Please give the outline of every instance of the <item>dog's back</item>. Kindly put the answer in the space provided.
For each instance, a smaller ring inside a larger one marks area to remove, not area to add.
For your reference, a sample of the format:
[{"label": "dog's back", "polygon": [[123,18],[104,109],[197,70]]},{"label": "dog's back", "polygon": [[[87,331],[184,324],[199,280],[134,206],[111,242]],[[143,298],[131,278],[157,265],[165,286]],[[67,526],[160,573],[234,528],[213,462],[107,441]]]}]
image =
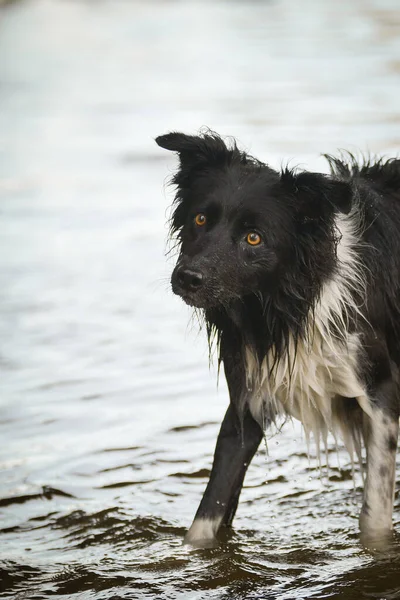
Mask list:
[{"label": "dog's back", "polygon": [[353,158],[348,162],[330,159],[331,166],[335,175],[354,182],[356,194],[355,202],[358,202],[360,220],[362,227],[360,234],[359,252],[362,262],[367,284],[363,310],[366,318],[374,330],[374,335],[382,339],[382,344],[386,343],[387,348],[393,367],[400,365],[400,160],[396,159],[369,161],[358,164]]},{"label": "dog's back", "polygon": [[395,158],[393,159],[376,159],[378,160],[366,159],[357,162],[354,156],[349,153],[339,158],[334,157],[330,155],[325,155],[331,168],[332,175],[345,180],[355,180],[363,182],[380,194],[384,194],[386,199],[392,198],[400,201],[400,160]]}]

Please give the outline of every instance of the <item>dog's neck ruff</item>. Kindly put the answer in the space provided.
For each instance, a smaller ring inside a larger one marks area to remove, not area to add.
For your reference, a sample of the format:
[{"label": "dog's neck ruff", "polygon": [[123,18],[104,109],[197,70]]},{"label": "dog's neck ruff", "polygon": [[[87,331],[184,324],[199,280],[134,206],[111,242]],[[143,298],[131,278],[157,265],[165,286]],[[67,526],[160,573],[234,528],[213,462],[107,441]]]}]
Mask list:
[{"label": "dog's neck ruff", "polygon": [[297,340],[290,335],[283,355],[277,357],[273,346],[260,363],[251,347],[246,347],[245,356],[247,383],[246,401],[255,419],[263,426],[281,414],[293,416],[302,422],[307,438],[313,433],[319,451],[320,438],[325,444],[328,431],[340,433],[350,453],[360,450],[354,431],[349,431],[340,411],[345,408],[340,398],[357,398],[366,394],[358,376],[358,364],[360,356],[359,334],[349,333],[350,316],[362,316],[356,298],[363,297],[364,277],[356,250],[360,237],[359,227],[354,212],[347,216],[337,216],[335,226],[339,235],[336,252],[337,266],[331,278],[323,285],[320,296],[310,311],[304,332]]}]

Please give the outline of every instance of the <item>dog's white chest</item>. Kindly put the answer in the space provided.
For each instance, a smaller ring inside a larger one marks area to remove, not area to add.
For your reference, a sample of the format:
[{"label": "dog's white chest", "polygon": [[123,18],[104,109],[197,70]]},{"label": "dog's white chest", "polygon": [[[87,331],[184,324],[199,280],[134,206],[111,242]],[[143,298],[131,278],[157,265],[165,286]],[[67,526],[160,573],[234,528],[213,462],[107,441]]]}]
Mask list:
[{"label": "dog's white chest", "polygon": [[332,430],[334,426],[332,420],[335,410],[334,401],[337,396],[352,398],[361,396],[364,392],[357,376],[357,355],[359,346],[357,336],[348,336],[347,342],[341,342],[323,334],[320,328],[316,326],[311,342],[298,342],[297,351],[289,346],[289,355],[285,355],[271,370],[273,363],[272,351],[259,366],[250,352],[247,353],[248,387],[252,389],[249,404],[252,414],[259,422],[263,422],[268,414],[286,413],[300,420],[307,431],[313,431],[315,435],[325,429]]},{"label": "dog's white chest", "polygon": [[355,221],[350,217],[337,217],[336,223],[340,238],[337,248],[337,270],[330,280],[325,283],[315,309],[309,314],[309,321],[303,336],[296,345],[293,339],[288,342],[286,352],[275,362],[273,349],[264,359],[260,365],[250,350],[246,350],[247,385],[251,390],[248,396],[249,407],[255,419],[264,424],[266,419],[282,412],[293,416],[302,422],[307,433],[311,431],[319,438],[320,434],[335,429],[335,403],[338,404],[338,397],[361,399],[366,394],[357,375],[361,344],[358,334],[348,334],[348,321],[346,317],[350,309],[356,316],[360,313],[354,301],[353,291],[363,290],[364,278],[353,249],[356,244]]}]

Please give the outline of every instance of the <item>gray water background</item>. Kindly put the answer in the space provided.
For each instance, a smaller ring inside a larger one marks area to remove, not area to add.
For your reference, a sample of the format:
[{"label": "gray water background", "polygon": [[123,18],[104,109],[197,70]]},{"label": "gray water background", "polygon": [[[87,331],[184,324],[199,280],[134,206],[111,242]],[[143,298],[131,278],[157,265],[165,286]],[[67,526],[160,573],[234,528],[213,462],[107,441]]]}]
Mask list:
[{"label": "gray water background", "polygon": [[[206,339],[184,305],[170,292],[168,280],[174,262],[165,258],[168,208],[173,192],[165,185],[176,164],[174,157],[155,146],[152,138],[173,128],[194,134],[202,125],[236,137],[243,148],[277,168],[283,163],[327,171],[320,153],[344,148],[394,156],[400,149],[400,6],[397,0],[307,1],[97,1],[29,0],[4,4],[0,13],[0,596],[15,599],[72,598],[118,599],[291,598],[400,599],[400,544],[383,554],[364,550],[358,539],[357,519],[361,500],[361,478],[357,473],[354,488],[349,457],[330,442],[330,470],[318,470],[313,445],[309,457],[300,426],[290,423],[271,435],[249,469],[232,536],[216,549],[198,550],[182,545],[182,538],[194,514],[208,477],[217,432],[228,401],[222,376],[217,387],[216,364],[209,371]],[[394,522],[400,527],[400,500],[396,494]]]}]

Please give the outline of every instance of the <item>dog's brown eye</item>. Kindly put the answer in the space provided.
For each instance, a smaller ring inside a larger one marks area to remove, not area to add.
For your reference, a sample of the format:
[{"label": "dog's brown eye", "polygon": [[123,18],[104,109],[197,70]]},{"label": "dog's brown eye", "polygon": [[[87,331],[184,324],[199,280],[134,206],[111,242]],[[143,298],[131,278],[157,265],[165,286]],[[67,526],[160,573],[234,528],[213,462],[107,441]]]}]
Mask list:
[{"label": "dog's brown eye", "polygon": [[205,225],[207,220],[205,215],[201,213],[200,213],[196,215],[195,220],[196,225],[201,226]]},{"label": "dog's brown eye", "polygon": [[261,236],[255,232],[250,232],[247,236],[246,240],[248,244],[249,244],[253,246],[259,245],[261,242]]}]

